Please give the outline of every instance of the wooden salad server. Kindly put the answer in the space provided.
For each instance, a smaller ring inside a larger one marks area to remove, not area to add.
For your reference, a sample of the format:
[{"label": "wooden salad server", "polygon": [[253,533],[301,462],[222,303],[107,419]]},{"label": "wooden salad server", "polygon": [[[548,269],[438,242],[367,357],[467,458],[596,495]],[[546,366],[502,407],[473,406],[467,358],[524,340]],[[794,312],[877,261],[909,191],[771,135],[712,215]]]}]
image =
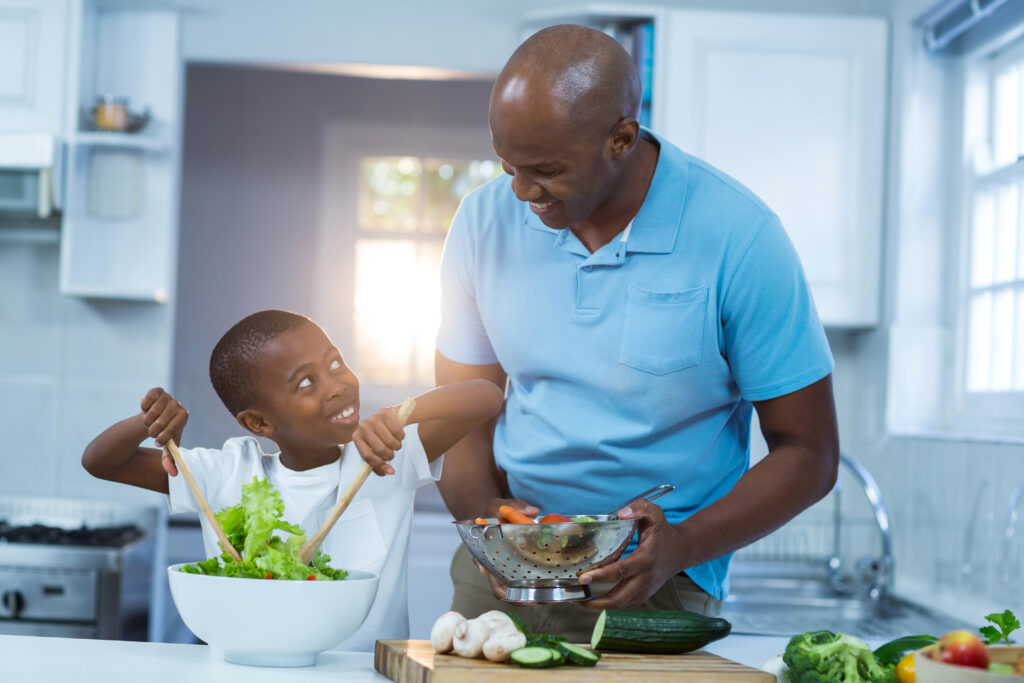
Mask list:
[{"label": "wooden salad server", "polygon": [[[314,536],[309,539],[302,547],[299,552],[299,557],[302,563],[308,564],[315,552],[352,500],[373,469],[365,461],[358,473],[345,492],[336,504],[330,515]],[[400,426],[404,426],[415,406],[415,400],[409,397],[400,405],[398,412],[398,419]]]},{"label": "wooden salad server", "polygon": [[237,562],[242,562],[241,557],[235,547],[231,544],[205,499],[178,448],[174,440],[170,438],[166,445],[180,473],[184,478],[190,490],[216,534],[223,549]]}]

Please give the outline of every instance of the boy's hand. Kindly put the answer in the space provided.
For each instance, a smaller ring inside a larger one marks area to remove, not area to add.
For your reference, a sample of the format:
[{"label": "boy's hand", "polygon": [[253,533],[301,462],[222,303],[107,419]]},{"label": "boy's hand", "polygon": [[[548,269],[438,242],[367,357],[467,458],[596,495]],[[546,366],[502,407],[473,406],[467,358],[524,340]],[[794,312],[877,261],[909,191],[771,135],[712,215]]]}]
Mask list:
[{"label": "boy's hand", "polygon": [[142,419],[147,429],[147,433],[164,451],[161,463],[165,471],[172,476],[177,476],[177,469],[171,457],[164,447],[171,438],[180,443],[181,436],[189,415],[188,411],[172,396],[161,388],[157,387],[150,390],[141,401]]},{"label": "boy's hand", "polygon": [[401,449],[404,432],[399,422],[397,414],[398,406],[391,406],[383,409],[360,424],[353,435],[353,441],[364,460],[378,476],[394,474],[395,470],[387,461],[393,459],[395,450]]}]

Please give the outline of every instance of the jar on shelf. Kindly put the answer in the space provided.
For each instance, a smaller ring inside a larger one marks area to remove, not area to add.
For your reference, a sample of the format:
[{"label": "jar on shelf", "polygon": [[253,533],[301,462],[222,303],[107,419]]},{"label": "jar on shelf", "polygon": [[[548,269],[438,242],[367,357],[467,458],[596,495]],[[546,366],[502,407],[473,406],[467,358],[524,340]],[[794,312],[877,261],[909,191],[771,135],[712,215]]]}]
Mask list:
[{"label": "jar on shelf", "polygon": [[94,123],[97,130],[112,131],[127,131],[129,118],[128,105],[127,97],[106,94],[97,98],[96,105],[94,109]]}]

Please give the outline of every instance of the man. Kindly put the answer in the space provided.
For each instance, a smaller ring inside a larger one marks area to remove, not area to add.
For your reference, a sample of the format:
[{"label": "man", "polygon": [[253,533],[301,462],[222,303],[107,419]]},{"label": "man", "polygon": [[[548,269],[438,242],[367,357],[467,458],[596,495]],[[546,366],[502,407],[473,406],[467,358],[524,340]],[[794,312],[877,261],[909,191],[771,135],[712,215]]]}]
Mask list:
[{"label": "man", "polygon": [[[835,482],[839,450],[831,381],[833,361],[798,259],[776,215],[741,184],[637,125],[640,82],[629,55],[605,33],[578,26],[555,26],[536,33],[515,51],[495,82],[488,111],[493,146],[507,174],[466,197],[453,223],[442,262],[442,322],[437,344],[436,375],[439,384],[481,376],[508,388],[507,403],[494,428],[474,431],[447,454],[440,492],[458,520],[488,513],[510,499],[527,512],[600,513],[631,495],[665,482],[676,490],[655,503],[637,502],[618,516],[639,519],[639,542],[624,558],[582,576],[599,597],[587,602],[512,607],[534,629],[586,641],[600,608],[688,609],[715,615],[726,592],[729,554],[772,531],[826,494]],[[497,601],[504,588],[480,574],[462,547],[451,564],[455,591],[452,608],[468,616],[510,605]],[[755,408],[771,453],[748,471],[751,407]]]}]

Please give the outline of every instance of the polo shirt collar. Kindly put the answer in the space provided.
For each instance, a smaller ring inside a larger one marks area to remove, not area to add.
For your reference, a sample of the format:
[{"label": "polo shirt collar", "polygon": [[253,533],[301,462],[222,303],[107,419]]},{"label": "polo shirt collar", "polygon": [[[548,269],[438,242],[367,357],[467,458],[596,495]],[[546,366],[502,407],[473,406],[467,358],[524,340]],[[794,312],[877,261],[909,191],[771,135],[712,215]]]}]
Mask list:
[{"label": "polo shirt collar", "polygon": [[631,231],[626,244],[626,252],[663,253],[672,253],[676,242],[684,208],[689,166],[679,149],[666,142],[646,128],[641,128],[641,134],[653,140],[659,147],[658,159],[654,175],[643,204],[634,218]]},{"label": "polo shirt collar", "polygon": [[[684,206],[688,172],[688,165],[680,150],[642,126],[641,134],[655,142],[659,147],[659,155],[654,175],[643,204],[631,223],[626,246],[626,252],[669,253],[673,250],[677,237]],[[554,235],[556,239],[556,244],[574,251],[572,242],[578,243],[570,229],[556,229],[548,227],[526,206],[524,222],[527,226]],[[579,251],[583,256],[590,254],[580,243]]]}]

